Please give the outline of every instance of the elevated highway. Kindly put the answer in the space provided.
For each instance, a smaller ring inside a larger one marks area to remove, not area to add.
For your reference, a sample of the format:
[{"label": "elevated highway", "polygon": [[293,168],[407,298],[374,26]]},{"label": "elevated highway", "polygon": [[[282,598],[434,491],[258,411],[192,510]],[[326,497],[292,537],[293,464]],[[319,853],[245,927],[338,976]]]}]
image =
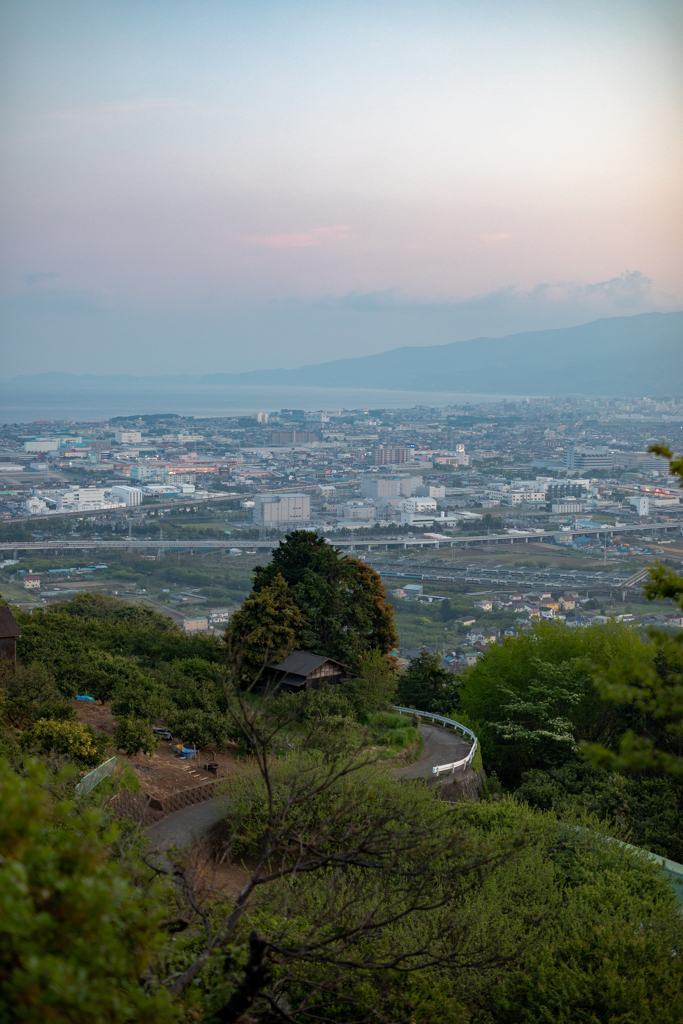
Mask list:
[{"label": "elevated highway", "polygon": [[[365,537],[328,541],[343,551],[374,550],[458,548],[536,543],[549,543],[572,536],[593,537],[599,539],[645,532],[650,535],[683,534],[683,518],[673,518],[652,524],[617,525],[602,524],[590,527],[572,527],[570,531],[551,531],[540,533],[528,531],[480,535],[459,534],[454,536],[427,537],[423,536]],[[0,543],[0,552],[37,551],[94,551],[108,549],[126,551],[147,550],[160,552],[179,550],[201,551],[237,549],[247,551],[271,551],[280,541],[264,540],[221,540],[215,539],[197,540],[131,539],[89,539],[6,541]]]}]

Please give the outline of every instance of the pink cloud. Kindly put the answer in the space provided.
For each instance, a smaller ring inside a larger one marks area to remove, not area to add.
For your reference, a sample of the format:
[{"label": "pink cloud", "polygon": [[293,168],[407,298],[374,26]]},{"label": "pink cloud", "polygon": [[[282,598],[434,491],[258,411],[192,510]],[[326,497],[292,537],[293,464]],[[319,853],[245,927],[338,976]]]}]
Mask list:
[{"label": "pink cloud", "polygon": [[332,225],[310,229],[308,232],[287,234],[251,236],[238,236],[239,240],[251,245],[268,248],[300,248],[320,245],[329,242],[344,240],[351,234],[351,225]]}]

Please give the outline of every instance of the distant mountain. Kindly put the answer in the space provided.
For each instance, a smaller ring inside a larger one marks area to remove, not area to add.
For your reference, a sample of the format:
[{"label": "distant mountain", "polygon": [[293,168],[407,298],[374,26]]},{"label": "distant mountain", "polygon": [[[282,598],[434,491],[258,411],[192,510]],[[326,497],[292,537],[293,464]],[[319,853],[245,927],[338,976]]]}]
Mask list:
[{"label": "distant mountain", "polygon": [[131,388],[179,384],[200,386],[241,385],[356,388],[489,394],[655,396],[683,392],[683,311],[603,319],[576,327],[522,333],[500,338],[483,338],[431,346],[398,348],[380,354],[334,361],[291,369],[261,370],[232,374],[137,377],[128,374],[104,377],[58,373],[23,375],[12,379],[15,390],[40,390],[44,387],[94,391],[123,386]]}]

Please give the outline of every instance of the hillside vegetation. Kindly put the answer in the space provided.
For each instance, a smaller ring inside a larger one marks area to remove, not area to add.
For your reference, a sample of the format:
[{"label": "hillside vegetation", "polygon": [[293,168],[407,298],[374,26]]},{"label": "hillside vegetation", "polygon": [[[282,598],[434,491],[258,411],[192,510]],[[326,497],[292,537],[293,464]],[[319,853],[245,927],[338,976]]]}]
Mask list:
[{"label": "hillside vegetation", "polygon": [[[53,608],[15,615],[22,630],[17,674],[2,661],[0,807],[0,997],[7,1020],[84,1022],[157,1021],[433,1024],[548,1024],[669,1024],[683,1003],[683,976],[676,952],[683,947],[683,924],[667,879],[654,863],[614,841],[617,837],[681,860],[680,640],[612,624],[574,631],[551,623],[491,649],[477,666],[454,677],[426,652],[400,674],[391,653],[396,643],[392,612],[377,574],[305,533],[293,533],[254,579],[254,588],[224,636],[188,636],[153,610],[86,593]],[[150,857],[137,827],[112,815],[112,793],[137,784],[128,768],[80,798],[74,786],[83,773],[113,753],[154,751],[153,725],[163,722],[184,741],[231,750],[244,766],[225,790],[225,815],[211,833],[211,855],[242,874],[238,891],[209,885],[198,861],[174,854],[169,869]],[[393,773],[396,755],[418,747],[417,721],[390,711],[392,702],[451,715],[476,730],[487,775],[481,802],[446,803],[424,780],[398,780]],[[261,666],[297,648],[330,656],[348,666],[349,682],[295,694],[263,689]],[[110,706],[117,722],[114,739],[77,722],[72,696],[85,693]],[[651,583],[651,597],[683,595],[683,581],[664,570]]]}]

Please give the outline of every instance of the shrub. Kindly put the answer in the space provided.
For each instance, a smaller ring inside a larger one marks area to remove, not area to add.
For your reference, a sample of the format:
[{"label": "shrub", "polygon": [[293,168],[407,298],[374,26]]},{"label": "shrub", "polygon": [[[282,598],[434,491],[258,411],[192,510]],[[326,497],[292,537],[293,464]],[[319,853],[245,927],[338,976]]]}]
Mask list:
[{"label": "shrub", "polygon": [[112,861],[102,833],[102,818],[92,811],[77,817],[72,802],[52,798],[45,770],[30,762],[27,766],[28,777],[21,778],[0,761],[0,1015],[2,1020],[37,1024],[52,1021],[62,1024],[157,1024],[176,1019],[165,990],[152,995],[141,982],[152,964],[164,934],[157,927],[163,912],[158,892],[147,890],[128,863]]},{"label": "shrub", "polygon": [[30,729],[24,732],[21,737],[21,747],[26,750],[34,750],[46,753],[57,753],[65,756],[80,765],[94,767],[100,764],[111,738],[105,733],[98,733],[90,726],[83,726],[76,722],[41,719]]}]

